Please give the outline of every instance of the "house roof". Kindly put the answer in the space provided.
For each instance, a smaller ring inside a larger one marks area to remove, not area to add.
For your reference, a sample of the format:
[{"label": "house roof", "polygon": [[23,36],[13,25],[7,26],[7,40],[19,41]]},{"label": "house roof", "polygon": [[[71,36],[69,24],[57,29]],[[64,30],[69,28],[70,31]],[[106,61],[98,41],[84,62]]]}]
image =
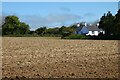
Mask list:
[{"label": "house roof", "polygon": [[93,26],[88,26],[78,27],[77,26],[76,31],[80,31],[83,30],[81,29],[85,27],[90,31],[100,31],[100,29],[95,25],[91,25]]},{"label": "house roof", "polygon": [[88,30],[91,31],[100,31],[100,29],[96,26],[92,25],[94,26],[87,26]]},{"label": "house roof", "polygon": [[77,26],[76,31],[80,31],[83,27],[78,27]]}]

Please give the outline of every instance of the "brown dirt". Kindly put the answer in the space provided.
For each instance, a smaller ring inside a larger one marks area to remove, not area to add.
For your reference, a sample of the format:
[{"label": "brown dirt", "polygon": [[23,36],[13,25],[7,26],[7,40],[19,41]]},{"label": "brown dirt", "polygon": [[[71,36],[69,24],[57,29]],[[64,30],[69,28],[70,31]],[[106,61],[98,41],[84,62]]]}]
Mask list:
[{"label": "brown dirt", "polygon": [[56,78],[62,78],[60,77],[68,78],[66,77],[73,78],[117,78],[119,73],[118,70],[118,45],[118,41],[112,40],[108,41],[110,40],[64,40],[57,38],[50,38],[32,37],[3,37],[2,40],[2,76],[5,77],[17,77],[15,76],[21,77],[23,76],[31,78],[40,78],[42,77],[47,78],[51,77]]}]

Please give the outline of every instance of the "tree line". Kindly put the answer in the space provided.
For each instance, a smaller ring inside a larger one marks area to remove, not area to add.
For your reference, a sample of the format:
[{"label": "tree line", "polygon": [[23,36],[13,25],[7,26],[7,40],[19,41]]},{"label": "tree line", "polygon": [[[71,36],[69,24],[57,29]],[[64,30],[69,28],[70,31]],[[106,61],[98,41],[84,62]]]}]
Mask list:
[{"label": "tree line", "polygon": [[[26,35],[41,36],[60,36],[58,37],[62,36],[61,37],[67,36],[73,34],[77,27],[77,25],[75,24],[68,27],[64,26],[52,28],[48,28],[44,26],[42,27],[37,28],[35,31],[31,31],[30,28],[30,26],[24,22],[21,22],[17,16],[11,15],[13,16],[7,16],[5,17],[5,21],[2,26],[2,34],[3,36],[8,35],[6,36],[10,35],[14,35],[12,36],[19,35]],[[99,35],[104,37],[108,36],[106,37],[115,36],[120,37],[120,8],[117,13],[118,14],[112,15],[112,14],[109,10],[108,13],[103,15],[100,19],[98,28],[103,29],[105,32],[104,36],[103,34],[101,34]],[[82,27],[82,24],[81,25]]]},{"label": "tree line", "polygon": [[16,35],[21,34],[22,35],[27,34],[30,30],[29,29],[29,25],[23,22],[20,22],[19,18],[16,16],[9,16],[5,17],[5,22],[2,26],[2,35]]},{"label": "tree line", "polygon": [[117,13],[117,15],[116,13],[114,17],[110,11],[108,11],[108,13],[103,15],[100,20],[98,28],[103,29],[105,31],[105,35],[108,36],[120,36],[120,8]]},{"label": "tree line", "polygon": [[68,34],[66,33],[70,34],[74,32],[76,27],[78,26],[74,25],[68,27],[64,26],[60,27],[50,28],[45,27],[45,26],[37,28],[35,31],[30,30],[30,26],[24,22],[20,22],[19,18],[17,16],[11,15],[13,16],[7,16],[5,17],[5,21],[2,26],[2,35],[5,36],[9,36],[10,35],[17,36],[15,35],[19,36],[26,35],[26,36],[30,35],[35,36],[61,36],[65,33]]}]

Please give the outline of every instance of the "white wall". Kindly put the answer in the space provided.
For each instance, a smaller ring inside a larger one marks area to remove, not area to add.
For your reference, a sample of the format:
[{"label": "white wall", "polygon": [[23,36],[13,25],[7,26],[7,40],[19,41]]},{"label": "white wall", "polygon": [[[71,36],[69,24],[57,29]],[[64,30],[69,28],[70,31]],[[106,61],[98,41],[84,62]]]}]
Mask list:
[{"label": "white wall", "polygon": [[85,35],[97,36],[98,36],[99,32],[100,31],[89,31],[89,33]]}]

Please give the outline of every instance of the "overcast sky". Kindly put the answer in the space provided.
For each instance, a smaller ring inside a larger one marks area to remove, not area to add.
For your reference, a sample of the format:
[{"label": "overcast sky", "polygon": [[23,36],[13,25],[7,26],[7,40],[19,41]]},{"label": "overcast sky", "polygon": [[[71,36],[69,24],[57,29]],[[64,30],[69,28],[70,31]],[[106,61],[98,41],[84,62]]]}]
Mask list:
[{"label": "overcast sky", "polygon": [[30,28],[34,30],[35,29],[39,27],[44,26],[50,27],[66,25],[67,26],[72,24],[75,23],[83,21],[89,22],[93,22],[99,19],[103,14],[109,12],[107,11],[111,11],[111,13],[116,14],[116,13],[118,9],[118,3],[116,2],[3,2],[2,4],[2,8],[3,16],[11,15],[15,15],[19,17],[20,21],[25,22],[30,25]]}]

